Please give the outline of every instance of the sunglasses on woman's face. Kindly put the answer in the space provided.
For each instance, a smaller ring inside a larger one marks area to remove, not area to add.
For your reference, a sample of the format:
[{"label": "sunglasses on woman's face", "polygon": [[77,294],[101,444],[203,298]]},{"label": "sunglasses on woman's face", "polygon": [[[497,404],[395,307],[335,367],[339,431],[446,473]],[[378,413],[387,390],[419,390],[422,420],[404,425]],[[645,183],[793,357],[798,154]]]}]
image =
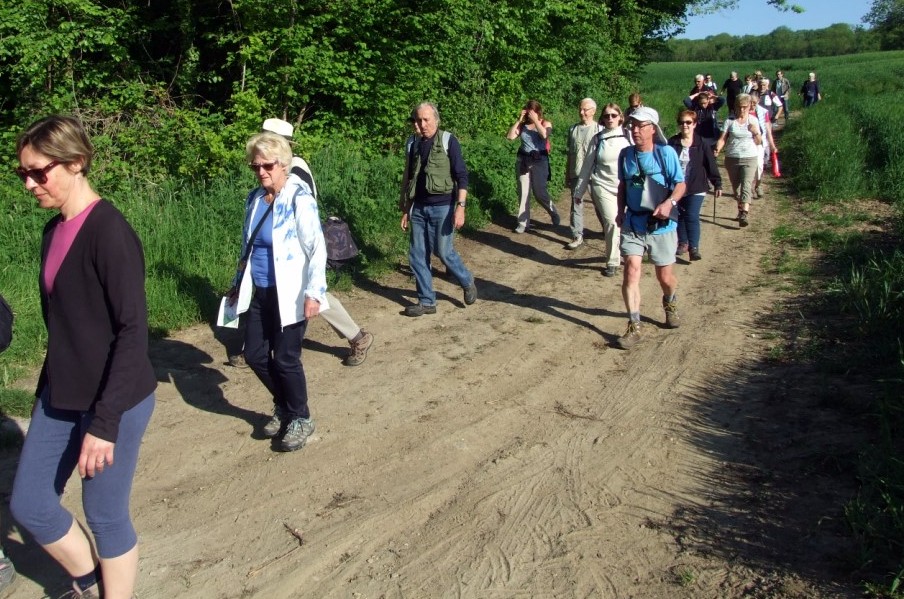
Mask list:
[{"label": "sunglasses on woman's face", "polygon": [[253,172],[257,173],[262,168],[267,172],[271,172],[279,161],[271,161],[273,162],[261,163],[250,163],[249,167]]},{"label": "sunglasses on woman's face", "polygon": [[618,118],[620,115],[617,113],[604,113],[603,117],[606,118]]},{"label": "sunglasses on woman's face", "polygon": [[52,161],[41,168],[25,169],[20,166],[15,169],[16,173],[24,183],[29,177],[38,184],[42,185],[46,183],[48,174],[54,167],[64,163],[60,161]]},{"label": "sunglasses on woman's face", "polygon": [[681,125],[685,125],[689,126],[694,124],[694,121],[688,120],[681,120],[683,121],[678,121],[678,124]]}]

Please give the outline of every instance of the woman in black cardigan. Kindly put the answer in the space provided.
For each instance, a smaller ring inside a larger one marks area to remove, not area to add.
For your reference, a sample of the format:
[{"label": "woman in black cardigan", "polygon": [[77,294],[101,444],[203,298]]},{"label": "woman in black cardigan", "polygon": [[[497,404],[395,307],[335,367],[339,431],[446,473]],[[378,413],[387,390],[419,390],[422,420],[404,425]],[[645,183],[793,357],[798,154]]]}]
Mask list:
[{"label": "woman in black cardigan", "polygon": [[[17,143],[18,175],[41,208],[59,211],[44,228],[39,283],[42,310],[48,333],[46,358],[39,379],[31,422],[22,450],[10,502],[11,514],[71,576],[74,597],[129,598],[133,595],[138,568],[137,538],[129,513],[129,499],[141,441],[153,411],[156,380],[148,355],[148,333],[143,250],[140,240],[118,210],[95,192],[87,179],[93,155],[92,145],[80,123],[72,117],[50,116],[35,123],[21,135]],[[59,502],[67,479],[76,468],[81,478],[82,502],[88,528],[81,526]]]},{"label": "woman in black cardigan", "polygon": [[679,133],[668,140],[677,153],[685,174],[686,194],[678,203],[679,214],[678,227],[678,247],[676,255],[681,256],[689,252],[691,260],[696,261],[702,258],[700,251],[700,212],[709,184],[713,185],[716,199],[721,195],[721,179],[713,152],[711,144],[695,132],[697,124],[697,113],[692,110],[684,110],[678,113],[677,121]]}]

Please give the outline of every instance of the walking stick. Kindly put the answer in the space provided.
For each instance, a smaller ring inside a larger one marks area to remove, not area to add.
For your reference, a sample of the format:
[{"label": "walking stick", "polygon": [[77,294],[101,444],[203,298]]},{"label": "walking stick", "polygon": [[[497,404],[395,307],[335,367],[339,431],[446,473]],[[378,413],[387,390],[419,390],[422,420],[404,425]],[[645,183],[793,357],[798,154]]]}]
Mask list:
[{"label": "walking stick", "polygon": [[713,195],[713,224],[717,223],[716,222],[716,207],[717,197],[714,190]]}]

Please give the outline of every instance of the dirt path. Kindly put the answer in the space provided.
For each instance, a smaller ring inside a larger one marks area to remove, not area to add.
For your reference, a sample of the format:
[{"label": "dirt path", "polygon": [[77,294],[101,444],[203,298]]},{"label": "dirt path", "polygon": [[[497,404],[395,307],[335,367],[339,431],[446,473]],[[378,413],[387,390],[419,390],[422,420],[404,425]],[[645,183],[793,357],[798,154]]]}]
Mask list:
[{"label": "dirt path", "polygon": [[[566,227],[553,231],[545,220],[524,236],[496,224],[457,243],[477,279],[481,300],[465,309],[458,286],[438,279],[439,314],[410,320],[399,313],[414,294],[413,280],[399,273],[370,288],[341,295],[350,312],[377,336],[367,363],[353,370],[340,365],[345,346],[321,320],[310,327],[304,356],[317,432],[305,450],[290,454],[275,453],[257,434],[271,401],[249,371],[223,366],[224,352],[207,327],[194,328],[154,345],[152,353],[159,377],[158,405],[145,445],[133,494],[133,513],[142,542],[138,592],[142,599],[173,597],[482,597],[854,597],[857,589],[833,581],[845,553],[837,486],[821,457],[834,446],[823,431],[818,399],[794,391],[804,386],[794,368],[764,360],[782,323],[782,297],[774,285],[765,285],[761,264],[778,217],[770,200],[754,205],[749,229],[738,230],[733,200],[720,199],[715,224],[711,195],[703,207],[703,261],[677,265],[682,323],[680,330],[659,329],[663,317],[652,267],[646,264],[642,285],[646,340],[628,353],[608,346],[626,327],[619,280],[601,277],[603,240],[595,233],[575,253],[564,249]],[[60,571],[13,529],[4,543],[23,575],[9,597],[26,599],[62,591]],[[8,494],[14,460],[7,459],[0,481]],[[65,503],[77,510],[77,481],[73,481]],[[594,232],[599,226],[588,209],[587,222]]]}]

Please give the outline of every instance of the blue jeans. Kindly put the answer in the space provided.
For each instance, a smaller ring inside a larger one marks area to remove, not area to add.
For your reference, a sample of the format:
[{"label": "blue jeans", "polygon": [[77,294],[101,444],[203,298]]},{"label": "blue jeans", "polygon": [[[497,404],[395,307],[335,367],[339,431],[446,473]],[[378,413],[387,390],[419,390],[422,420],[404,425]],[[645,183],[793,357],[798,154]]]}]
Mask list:
[{"label": "blue jeans", "polygon": [[678,240],[679,244],[686,244],[692,248],[699,248],[700,238],[700,213],[705,197],[704,193],[684,196],[678,204],[679,215],[678,224]]},{"label": "blue jeans", "polygon": [[307,320],[282,327],[279,311],[277,287],[255,288],[248,312],[244,315],[246,322],[244,353],[246,362],[274,398],[274,403],[280,407],[287,419],[310,418],[305,374],[301,361],[302,341],[306,330]]},{"label": "blue jeans", "polygon": [[431,253],[439,258],[463,288],[467,289],[473,282],[473,275],[465,266],[460,256],[453,246],[454,228],[453,223],[454,209],[452,204],[430,205],[415,203],[412,208],[410,216],[411,242],[409,254],[409,262],[415,278],[419,304],[433,307],[436,303],[436,295],[432,285],[432,275],[430,265],[430,257]]},{"label": "blue jeans", "polygon": [[[59,503],[67,482],[78,463],[83,438],[93,417],[93,412],[55,409],[49,405],[46,386],[32,413],[32,418],[19,461],[10,502],[11,515],[43,546],[60,540],[72,528],[73,516]],[[138,541],[129,512],[130,494],[142,439],[155,405],[155,398],[152,394],[122,414],[114,451],[114,462],[103,471],[81,481],[83,508],[88,526],[93,534],[99,557],[106,559],[118,557],[132,549]]]}]

